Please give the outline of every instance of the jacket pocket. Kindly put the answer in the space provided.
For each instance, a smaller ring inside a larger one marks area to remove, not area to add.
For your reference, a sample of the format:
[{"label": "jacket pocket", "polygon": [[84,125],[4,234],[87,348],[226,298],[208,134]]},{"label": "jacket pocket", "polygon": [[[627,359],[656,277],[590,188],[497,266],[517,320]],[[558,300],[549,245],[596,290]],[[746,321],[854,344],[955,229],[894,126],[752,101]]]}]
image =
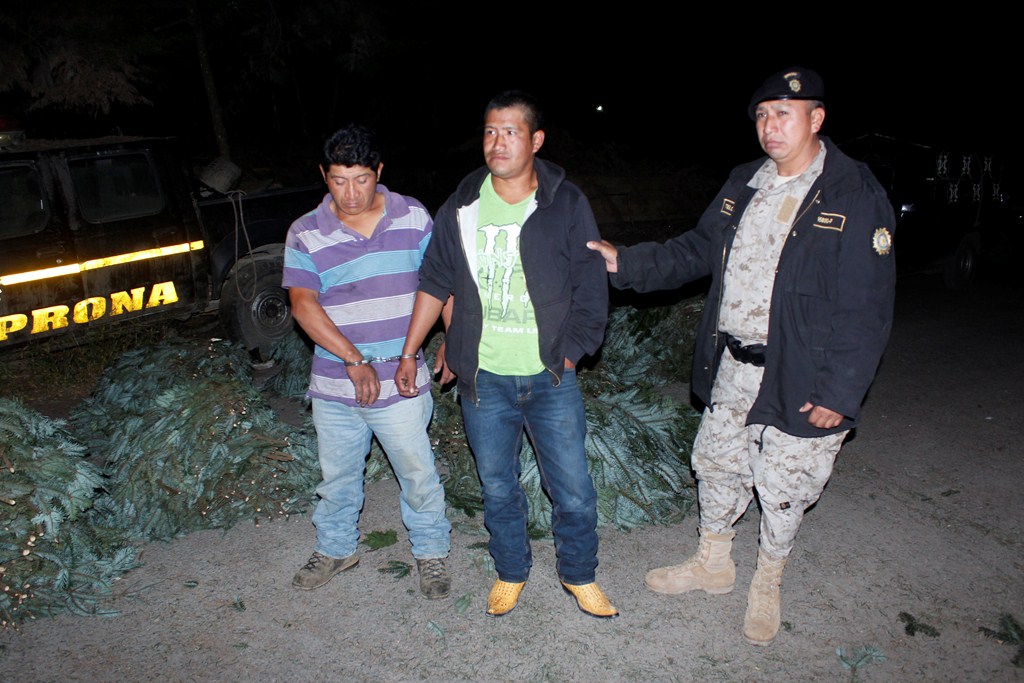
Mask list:
[{"label": "jacket pocket", "polygon": [[793,273],[792,278],[785,290],[791,314],[790,325],[798,334],[805,347],[811,351],[812,355],[823,354],[831,334],[831,320],[836,292],[836,272],[833,259],[827,254],[814,253],[803,258]]}]

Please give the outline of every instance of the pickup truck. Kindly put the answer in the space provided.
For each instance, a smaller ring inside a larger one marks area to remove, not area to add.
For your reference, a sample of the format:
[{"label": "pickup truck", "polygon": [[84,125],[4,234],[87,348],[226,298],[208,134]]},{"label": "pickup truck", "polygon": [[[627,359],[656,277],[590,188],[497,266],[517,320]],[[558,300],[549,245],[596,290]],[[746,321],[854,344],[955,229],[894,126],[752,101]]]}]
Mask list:
[{"label": "pickup truck", "polygon": [[0,150],[0,350],[59,335],[70,342],[90,328],[151,316],[185,317],[218,309],[227,333],[258,355],[266,355],[275,342],[293,327],[286,293],[280,288],[285,234],[293,219],[315,208],[325,194],[322,186],[251,193],[231,192],[200,198],[200,185],[189,175],[175,139],[116,137],[90,140],[30,141]]},{"label": "pickup truck", "polygon": [[980,258],[997,255],[1008,234],[1012,207],[1004,180],[1002,159],[992,154],[984,154],[969,150],[912,143],[877,134],[869,134],[839,145],[852,156],[868,164],[888,194],[897,218],[895,229],[895,253],[898,271],[902,274],[939,272],[947,289],[958,290],[969,286],[977,274]]}]

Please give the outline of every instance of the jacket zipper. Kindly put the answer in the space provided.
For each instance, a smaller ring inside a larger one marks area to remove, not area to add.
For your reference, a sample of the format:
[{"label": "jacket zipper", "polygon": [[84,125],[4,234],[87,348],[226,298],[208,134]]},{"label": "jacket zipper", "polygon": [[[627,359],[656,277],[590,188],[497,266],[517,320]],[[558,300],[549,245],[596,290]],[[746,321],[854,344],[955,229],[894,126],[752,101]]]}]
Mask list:
[{"label": "jacket zipper", "polygon": [[[455,211],[456,216],[457,230],[460,246],[463,252],[463,257],[468,269],[469,260],[463,235],[461,228],[461,209],[464,207],[458,207]],[[474,405],[479,406],[479,400],[477,383],[477,379],[480,368],[479,351],[479,342],[478,344],[477,355],[478,355],[472,383],[473,393],[473,399]],[[481,314],[481,321],[483,317]]]},{"label": "jacket zipper", "polygon": [[[790,237],[794,232],[798,223],[810,210],[812,206],[819,204],[819,199],[821,192],[819,188],[809,203],[808,202],[803,210],[796,217],[792,222],[788,231],[786,232],[782,248],[779,253],[779,261],[776,265],[775,272],[775,279],[777,279],[782,256],[785,252],[786,246]],[[773,293],[775,284],[773,279]]]},{"label": "jacket zipper", "polygon": [[[819,203],[819,199],[821,192],[819,188],[811,200],[792,222],[788,231],[786,232],[782,248],[779,253],[779,261],[776,265],[773,281],[773,300],[774,298],[775,286],[779,271],[782,255],[785,251],[786,245],[790,237],[795,232],[795,227],[799,222],[808,212],[811,208]],[[769,311],[769,330],[771,325],[771,314]]]},{"label": "jacket zipper", "polygon": [[[715,351],[706,370],[708,374],[709,386],[713,384],[715,372],[715,364],[717,359],[719,344],[719,326],[722,297],[724,290],[724,281],[727,259],[728,247],[731,242],[726,239],[723,243],[720,266],[719,291],[718,300],[716,306],[714,330],[713,334]],[[731,224],[727,227],[735,232],[738,228],[738,224],[730,223]]]}]

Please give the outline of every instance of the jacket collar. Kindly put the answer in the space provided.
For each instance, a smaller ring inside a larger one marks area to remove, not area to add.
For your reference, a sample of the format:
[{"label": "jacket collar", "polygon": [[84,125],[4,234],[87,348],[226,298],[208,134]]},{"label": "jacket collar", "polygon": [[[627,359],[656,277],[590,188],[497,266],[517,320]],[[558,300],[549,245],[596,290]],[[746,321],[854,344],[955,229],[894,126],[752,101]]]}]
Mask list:
[{"label": "jacket collar", "polygon": [[[534,158],[534,167],[537,173],[538,183],[536,198],[538,208],[545,208],[553,202],[558,189],[565,180],[565,171],[558,165],[539,158]],[[464,206],[478,199],[482,185],[489,172],[486,166],[482,166],[465,177],[458,187],[455,194],[458,205]]]},{"label": "jacket collar", "polygon": [[[816,183],[820,186],[826,199],[860,189],[863,185],[863,175],[864,165],[846,155],[834,144],[828,136],[819,135],[819,139],[824,143],[826,150],[823,170]],[[730,181],[746,186],[754,175],[769,158],[764,156],[756,160],[736,167],[730,175]]]}]

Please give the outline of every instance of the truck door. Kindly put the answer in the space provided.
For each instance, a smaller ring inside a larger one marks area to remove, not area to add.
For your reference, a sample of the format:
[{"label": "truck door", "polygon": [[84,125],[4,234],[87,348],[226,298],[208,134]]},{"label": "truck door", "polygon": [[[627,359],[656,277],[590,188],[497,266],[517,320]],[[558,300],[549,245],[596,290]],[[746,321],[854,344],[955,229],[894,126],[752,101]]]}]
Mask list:
[{"label": "truck door", "polygon": [[200,261],[196,252],[203,248],[191,205],[182,206],[181,194],[150,149],[108,150],[85,154],[68,154],[67,165],[73,195],[72,210],[76,218],[72,222],[75,246],[82,269],[83,303],[78,322],[126,320],[135,317],[179,311],[186,315],[195,308],[197,299],[195,272]]},{"label": "truck door", "polygon": [[55,316],[59,326],[67,317],[60,315],[71,310],[82,298],[82,282],[78,271],[74,237],[68,225],[64,203],[59,200],[53,167],[48,157],[40,156],[0,162],[0,349],[26,341],[35,334],[44,335],[52,333]]}]

